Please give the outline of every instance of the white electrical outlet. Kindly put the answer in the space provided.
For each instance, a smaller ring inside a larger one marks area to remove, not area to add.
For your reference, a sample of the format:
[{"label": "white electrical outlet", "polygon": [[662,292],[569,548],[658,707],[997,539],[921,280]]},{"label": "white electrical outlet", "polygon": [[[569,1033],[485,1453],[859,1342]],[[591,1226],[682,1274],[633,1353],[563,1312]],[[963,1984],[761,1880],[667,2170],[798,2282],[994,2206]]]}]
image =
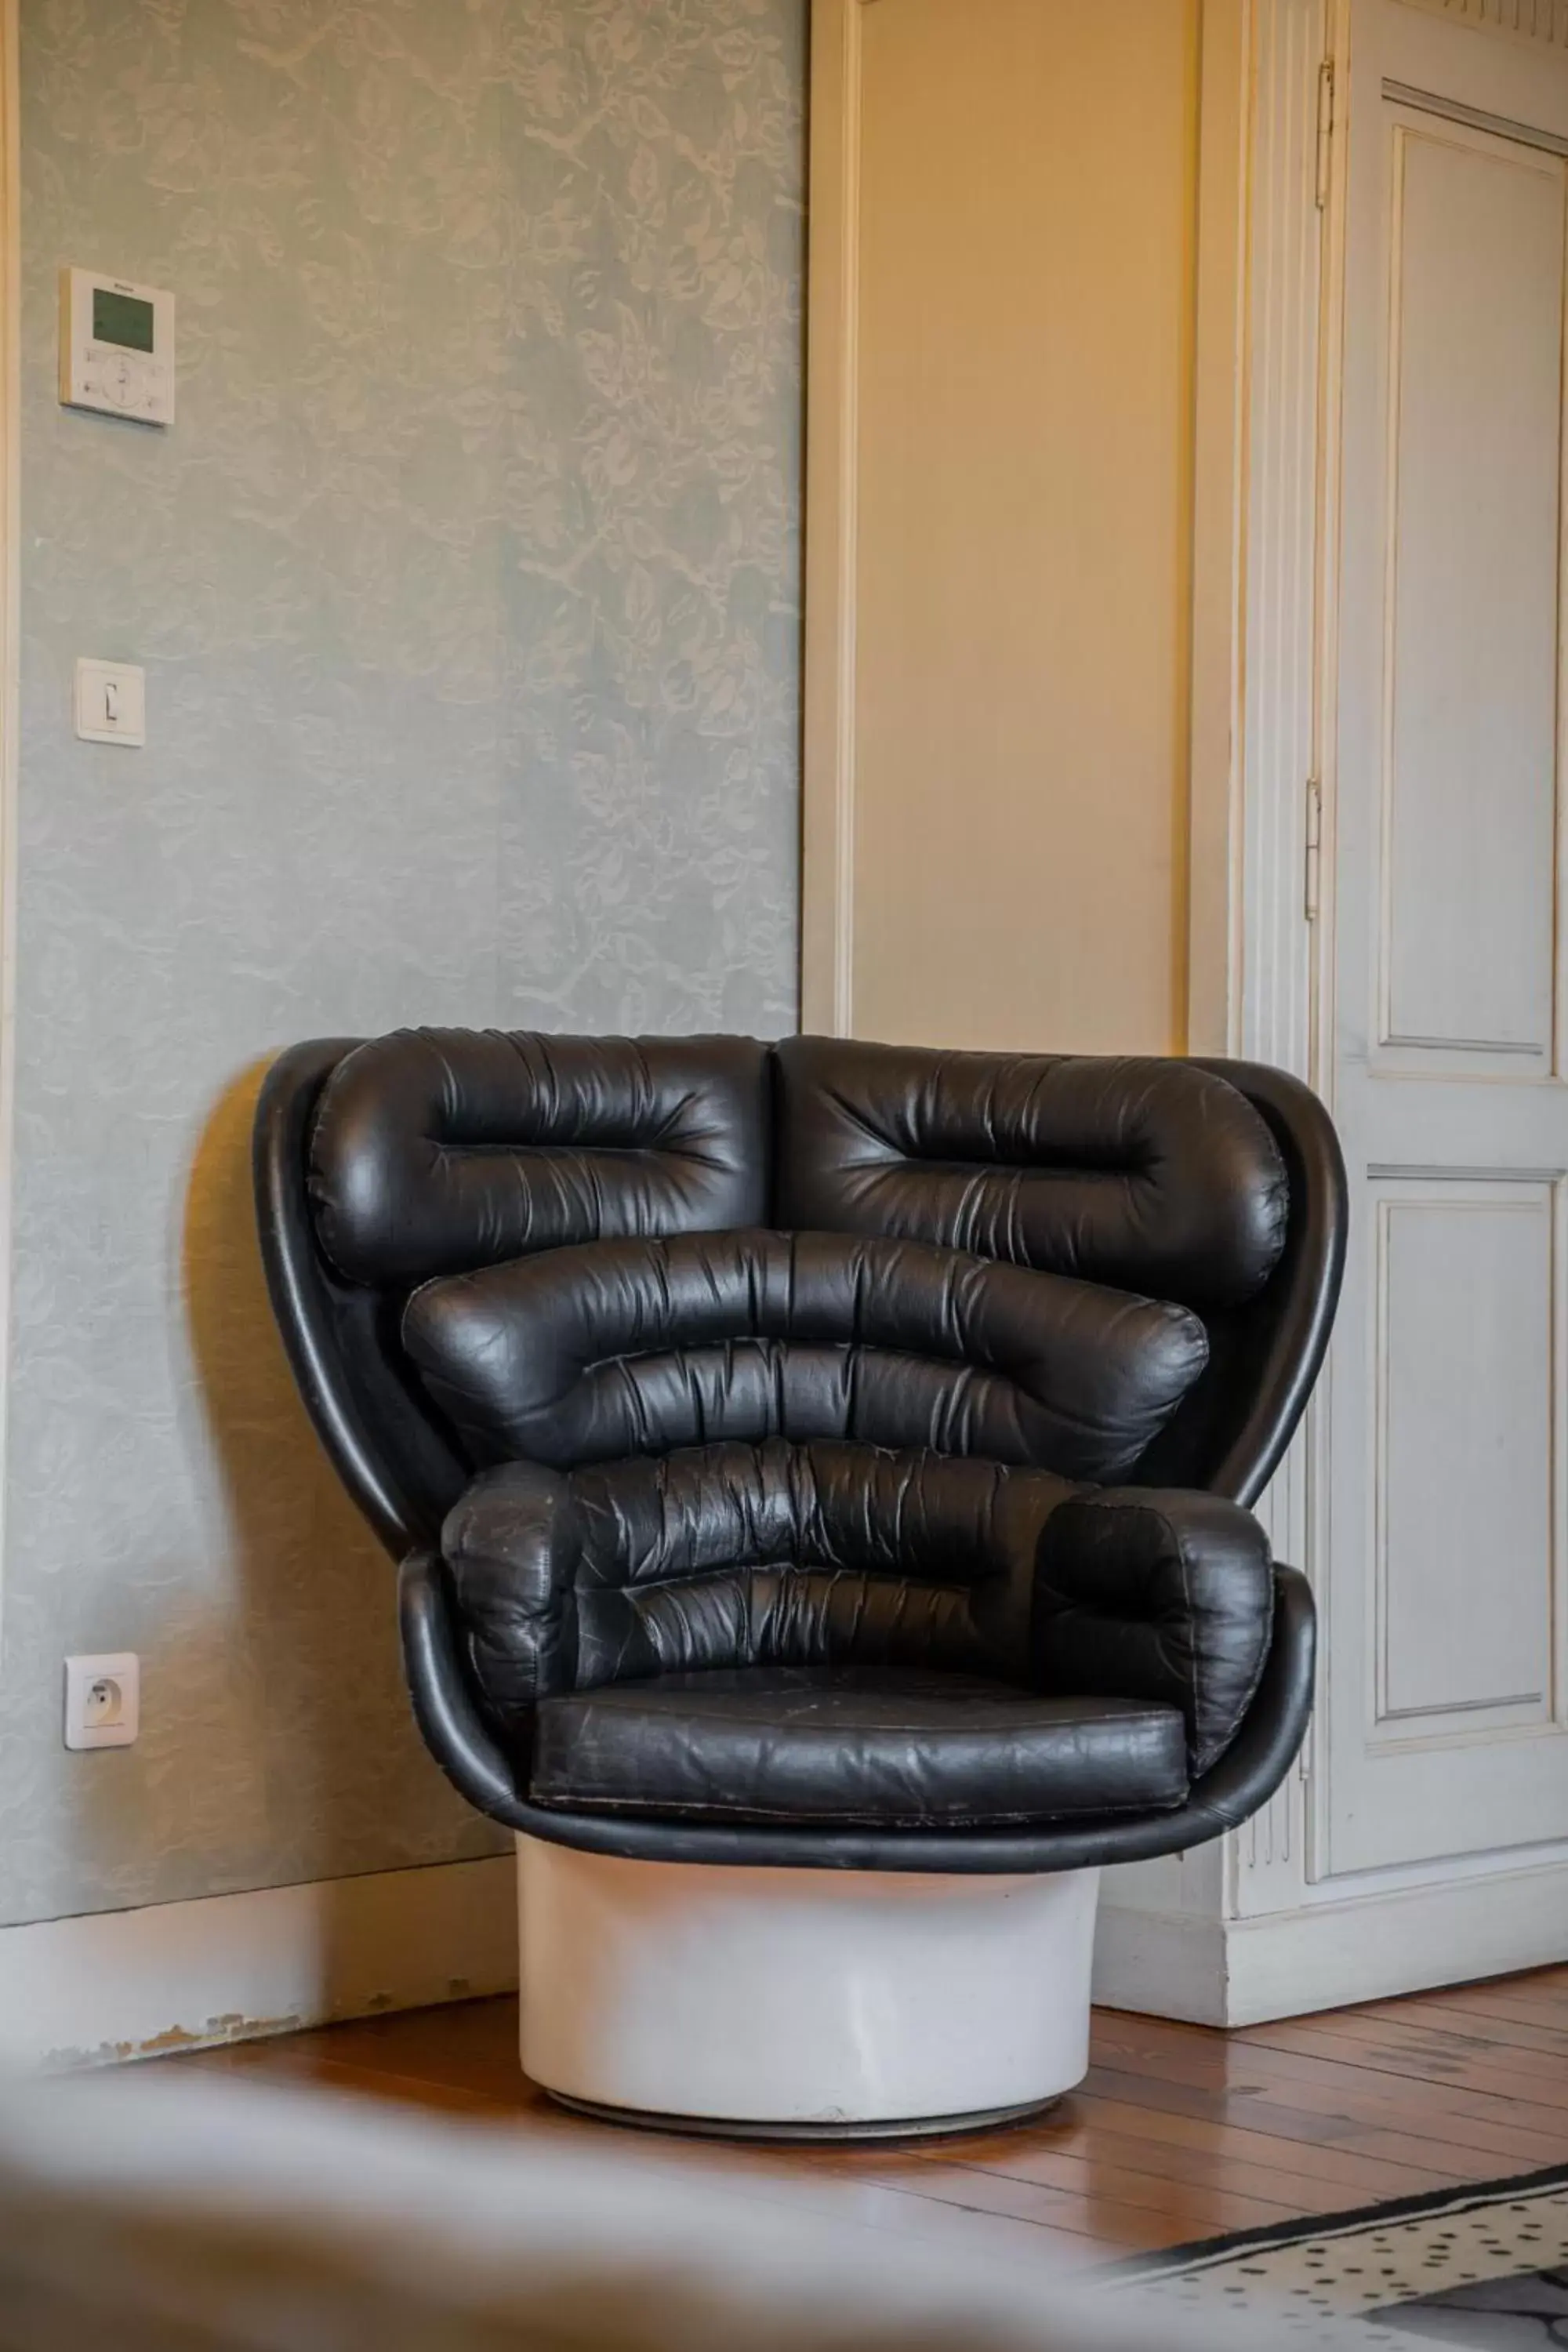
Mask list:
[{"label": "white electrical outlet", "polygon": [[140,1711],[140,1660],[134,1653],[67,1657],[64,1742],[72,1750],[130,1746],[138,1738]]}]

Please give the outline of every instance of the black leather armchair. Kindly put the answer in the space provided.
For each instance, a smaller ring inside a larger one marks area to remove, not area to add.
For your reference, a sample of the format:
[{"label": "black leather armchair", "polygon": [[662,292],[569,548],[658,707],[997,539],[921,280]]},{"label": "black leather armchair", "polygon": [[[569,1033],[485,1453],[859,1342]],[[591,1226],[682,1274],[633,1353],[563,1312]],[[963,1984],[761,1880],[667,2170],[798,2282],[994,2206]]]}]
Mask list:
[{"label": "black leather armchair", "polygon": [[[1342,1265],[1346,1187],[1332,1128],[1310,1092],[1253,1064],[952,1054],[820,1039],[586,1040],[493,1033],[420,1032],[297,1046],[273,1068],[258,1114],[257,1190],[271,1294],[306,1402],[341,1475],[401,1566],[404,1646],[417,1718],[435,1756],[469,1801],[519,1832],[525,1863],[524,1939],[551,1939],[540,1970],[571,1976],[574,1942],[606,1934],[604,1890],[644,1887],[627,1864],[679,1865],[710,1904],[778,1868],[1031,1885],[1190,1846],[1242,1820],[1273,1792],[1301,1740],[1310,1702],[1314,1612],[1303,1578],[1276,1564],[1248,1511],[1292,1434],[1323,1355]],[[769,2125],[907,2125],[937,2111],[862,2085],[859,2104],[671,2099],[560,2048],[603,2030],[552,2003],[524,2054],[564,2095]],[[1011,2111],[1060,2088],[1061,2053],[1040,2055],[1027,2097],[963,2101]],[[1072,1968],[1088,1970],[1082,1903]]]}]

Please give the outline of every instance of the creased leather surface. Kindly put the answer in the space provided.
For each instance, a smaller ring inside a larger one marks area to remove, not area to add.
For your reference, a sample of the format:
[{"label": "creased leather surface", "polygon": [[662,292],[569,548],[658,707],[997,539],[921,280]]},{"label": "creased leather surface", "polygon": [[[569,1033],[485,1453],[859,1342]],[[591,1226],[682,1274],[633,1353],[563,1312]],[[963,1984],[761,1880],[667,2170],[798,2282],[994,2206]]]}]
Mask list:
[{"label": "creased leather surface", "polygon": [[944,1052],[804,1036],[777,1045],[779,1170],[775,1216],[780,1224],[918,1238],[1202,1307],[1245,1300],[1263,1286],[1283,1250],[1290,1205],[1282,1159],[1263,1120],[1240,1094],[1214,1074],[1180,1061]]},{"label": "creased leather surface", "polygon": [[1045,1520],[1075,1489],[1049,1474],[839,1443],[798,1446],[774,1440],[755,1447],[733,1443],[586,1468],[569,1476],[521,1463],[485,1472],[447,1518],[442,1540],[476,1677],[497,1719],[517,1726],[538,1695],[689,1668],[866,1661],[1016,1675],[1027,1660],[1037,1548]]},{"label": "creased leather surface", "polygon": [[650,1811],[757,1822],[813,1820],[918,1829],[1013,1822],[1179,1805],[1187,1791],[1184,1728],[1176,1709],[1129,1700],[1048,1697],[967,1675],[828,1666],[686,1673],[546,1701],[540,1708],[529,1792],[536,1803],[576,1809]]},{"label": "creased leather surface", "polygon": [[1076,1496],[1045,1525],[1040,1545],[1036,1617],[1039,1681],[1047,1690],[1072,1691],[1103,1687],[1178,1706],[1185,1718],[1193,1772],[1204,1773],[1229,1744],[1251,1703],[1268,1655],[1274,1601],[1272,1569],[1267,1538],[1251,1514],[1218,1497],[1196,1493],[1129,1489]]},{"label": "creased leather surface", "polygon": [[1173,1306],[918,1243],[757,1231],[654,1241],[602,1243],[426,1284],[408,1303],[404,1341],[431,1391],[479,1461],[523,1456],[563,1465],[725,1439],[842,1437],[1049,1467],[1067,1476],[1107,1480],[1128,1472],[1203,1370],[1207,1343],[1196,1317]]},{"label": "creased leather surface", "polygon": [[[1087,1738],[1083,1811],[1120,1804],[1093,1776],[1142,1771],[1149,1760],[1148,1712],[1179,1724],[1183,1775],[1202,1773],[1226,1748],[1246,1713],[1267,1656],[1274,1595],[1266,1538],[1249,1514],[1209,1496],[1078,1489],[1047,1473],[843,1444],[796,1447],[776,1441],[756,1447],[731,1444],[559,1474],[520,1464],[485,1473],[448,1518],[444,1541],[473,1670],[495,1721],[518,1753],[544,1735],[535,1703],[571,1693],[658,1685],[676,1689],[695,1671],[737,1724],[753,1696],[763,1713],[746,1738],[810,1745],[827,1718],[796,1704],[773,1723],[773,1694],[832,1688],[831,1721],[851,1726],[851,1692],[925,1693],[931,1675],[986,1679],[1068,1699],[1139,1701],[1130,1756],[1118,1761],[1115,1709],[1082,1734],[1078,1715],[1028,1717],[1030,1770],[1061,1768],[1075,1789]],[[868,1718],[879,1771],[895,1787],[940,1772],[942,1748],[922,1749],[917,1726],[900,1764],[888,1742],[886,1708]],[[1003,1776],[983,1804],[971,1771],[964,1801],[997,1820],[1036,1816],[1046,1799],[1020,1800],[1017,1753],[1004,1738],[996,1752]],[[568,1803],[563,1724],[591,1729],[600,1719],[583,1708],[557,1711],[552,1803]],[[752,1791],[741,1810],[762,1816],[765,1757],[733,1732]],[[604,1721],[615,1744],[644,1719],[617,1704]],[[678,1733],[662,1699],[652,1718],[663,1755]],[[797,1672],[848,1679],[804,1685],[787,1678]],[[681,1785],[700,1785],[697,1763],[687,1761]],[[987,1717],[1000,1737],[1016,1725]]]},{"label": "creased leather surface", "polygon": [[452,1575],[470,1666],[497,1721],[521,1721],[540,1696],[573,1686],[576,1674],[576,1579],[584,1528],[570,1482],[546,1467],[514,1462],[480,1476],[448,1515],[443,1531],[443,1553]]},{"label": "creased leather surface", "polygon": [[578,1597],[580,1685],[694,1667],[867,1661],[1008,1674],[1026,1658],[1033,1561],[1045,1519],[1074,1490],[1052,1475],[841,1443],[796,1446],[775,1441],[757,1447],[729,1444],[582,1470],[571,1480],[584,1532]]},{"label": "creased leather surface", "polygon": [[669,1234],[755,1223],[767,1214],[771,1150],[768,1048],[744,1038],[572,1038],[500,1031],[413,1030],[370,1041],[351,1051],[329,1080],[312,1134],[309,1181],[320,1244],[339,1271],[359,1283],[408,1286],[440,1272],[484,1265],[605,1234]]}]

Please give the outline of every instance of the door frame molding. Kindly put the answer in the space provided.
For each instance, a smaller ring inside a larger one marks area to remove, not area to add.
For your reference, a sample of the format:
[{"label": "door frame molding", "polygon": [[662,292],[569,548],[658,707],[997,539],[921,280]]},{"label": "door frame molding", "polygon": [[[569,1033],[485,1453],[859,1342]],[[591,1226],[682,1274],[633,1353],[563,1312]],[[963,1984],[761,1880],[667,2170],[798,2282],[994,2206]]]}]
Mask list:
[{"label": "door frame molding", "polygon": [[801,936],[801,1027],[809,1032],[847,1034],[852,1019],[855,604],[857,499],[859,150],[862,0],[810,0],[806,408],[805,494]]},{"label": "door frame molding", "polygon": [[[1239,677],[1235,736],[1234,820],[1226,848],[1236,902],[1223,1051],[1281,1066],[1325,1092],[1322,1041],[1331,1034],[1322,993],[1333,971],[1333,614],[1346,66],[1349,0],[1253,0],[1247,187],[1245,201],[1244,456],[1238,470],[1242,543],[1236,639]],[[1315,1726],[1280,1790],[1226,1845],[1226,1916],[1235,1921],[1300,1904],[1310,1881]],[[1329,1364],[1287,1456],[1258,1507],[1277,1556],[1300,1564],[1325,1606],[1329,1570],[1325,1557]],[[1318,843],[1310,887],[1310,825]]]}]

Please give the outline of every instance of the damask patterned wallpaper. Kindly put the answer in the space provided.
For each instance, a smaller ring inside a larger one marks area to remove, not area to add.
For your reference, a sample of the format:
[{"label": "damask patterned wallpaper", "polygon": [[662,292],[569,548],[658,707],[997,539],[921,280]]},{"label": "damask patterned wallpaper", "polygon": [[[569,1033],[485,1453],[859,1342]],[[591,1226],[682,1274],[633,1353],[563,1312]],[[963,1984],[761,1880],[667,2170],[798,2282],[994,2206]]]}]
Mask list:
[{"label": "damask patterned wallpaper", "polygon": [[[780,1031],[795,1017],[803,0],[23,0],[25,474],[15,1301],[0,1748],[0,1923],[484,1852],[490,1835],[443,1787],[407,1727],[395,1656],[392,1572],[341,1499],[293,1400],[262,1295],[248,1204],[247,1124],[260,1068],[286,1041],[418,1021]],[[62,411],[54,398],[56,270],[68,260],[173,288],[179,300],[179,421],[169,435]],[[59,1748],[60,1658],[74,1647],[143,1653],[145,1730],[134,1750],[81,1759]],[[143,753],[77,743],[68,725],[71,665],[79,652],[146,663],[151,741]]]}]

